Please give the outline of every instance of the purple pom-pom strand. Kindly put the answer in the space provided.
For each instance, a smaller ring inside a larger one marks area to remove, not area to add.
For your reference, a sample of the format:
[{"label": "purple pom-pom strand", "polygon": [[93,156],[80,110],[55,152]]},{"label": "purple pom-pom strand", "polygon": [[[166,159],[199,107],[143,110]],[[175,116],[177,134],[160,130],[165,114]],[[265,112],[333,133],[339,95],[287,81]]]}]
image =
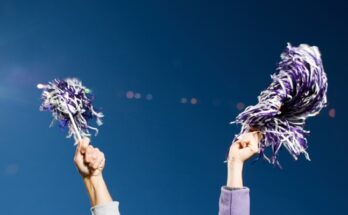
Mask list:
[{"label": "purple pom-pom strand", "polygon": [[[320,53],[317,47],[303,44],[295,48],[289,44],[281,56],[281,60],[277,68],[278,73],[271,76],[273,81],[269,87],[258,96],[258,104],[246,108],[243,112],[238,115],[233,123],[241,124],[242,128],[240,134],[256,129],[262,133],[263,137],[260,143],[260,156],[273,164],[280,165],[277,156],[280,148],[284,146],[297,161],[299,154],[304,154],[307,159],[310,160],[309,156],[306,150],[308,148],[307,141],[305,136],[309,131],[304,130],[305,120],[309,117],[317,115],[327,104],[327,99],[326,95],[328,86],[326,73],[324,71]],[[269,147],[272,149],[272,155],[270,159],[265,153],[265,149]]]},{"label": "purple pom-pom strand", "polygon": [[96,135],[98,133],[98,129],[89,125],[88,121],[95,119],[98,126],[102,125],[103,114],[100,112],[96,112],[93,107],[92,102],[93,97],[90,90],[81,84],[83,83],[77,79],[73,78],[69,78],[64,80],[56,79],[46,84],[38,84],[36,88],[43,90],[42,95],[42,103],[40,107],[40,111],[48,111],[52,113],[53,119],[51,126],[53,125],[54,121],[58,121],[60,127],[68,127],[68,138],[74,137],[75,141],[76,142],[84,137],[90,137],[90,130],[94,130]]}]

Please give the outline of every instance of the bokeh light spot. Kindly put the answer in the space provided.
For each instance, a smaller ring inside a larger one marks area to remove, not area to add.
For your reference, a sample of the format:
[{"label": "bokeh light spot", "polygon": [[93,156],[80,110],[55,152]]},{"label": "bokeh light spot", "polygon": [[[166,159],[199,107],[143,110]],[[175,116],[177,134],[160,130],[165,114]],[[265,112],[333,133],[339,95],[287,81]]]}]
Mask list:
[{"label": "bokeh light spot", "polygon": [[191,99],[191,104],[194,105],[198,103],[198,99],[194,98]]},{"label": "bokeh light spot", "polygon": [[242,102],[238,102],[236,106],[236,108],[240,111],[244,109],[245,108],[245,104]]},{"label": "bokeh light spot", "polygon": [[185,104],[188,102],[188,99],[184,97],[180,99],[180,103]]},{"label": "bokeh light spot", "polygon": [[329,113],[328,113],[331,118],[335,118],[336,114],[336,110],[333,108],[332,107],[329,111]]},{"label": "bokeh light spot", "polygon": [[146,99],[150,101],[151,100],[153,99],[153,95],[151,94],[147,94],[146,97]]},{"label": "bokeh light spot", "polygon": [[140,99],[141,98],[141,94],[139,93],[135,93],[134,98],[136,99]]},{"label": "bokeh light spot", "polygon": [[132,99],[134,96],[134,92],[133,91],[129,91],[126,93],[126,96],[128,99]]}]

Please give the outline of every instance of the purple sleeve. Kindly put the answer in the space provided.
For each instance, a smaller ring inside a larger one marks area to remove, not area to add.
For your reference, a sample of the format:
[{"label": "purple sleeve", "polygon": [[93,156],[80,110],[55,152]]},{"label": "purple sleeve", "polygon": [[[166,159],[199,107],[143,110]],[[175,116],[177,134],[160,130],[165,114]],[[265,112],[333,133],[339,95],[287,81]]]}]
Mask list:
[{"label": "purple sleeve", "polygon": [[233,189],[226,187],[222,187],[221,189],[221,193],[219,203],[219,215],[250,215],[250,203],[249,188]]}]

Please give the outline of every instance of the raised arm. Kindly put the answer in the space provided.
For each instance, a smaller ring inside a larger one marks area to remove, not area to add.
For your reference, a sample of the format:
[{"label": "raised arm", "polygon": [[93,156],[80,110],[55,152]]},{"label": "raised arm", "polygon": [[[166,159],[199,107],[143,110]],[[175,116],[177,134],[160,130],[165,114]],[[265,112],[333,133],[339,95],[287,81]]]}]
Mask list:
[{"label": "raised arm", "polygon": [[242,177],[244,162],[255,154],[259,152],[259,142],[262,136],[259,132],[251,132],[241,135],[238,140],[231,145],[227,162],[227,168],[228,172],[227,177],[227,185],[221,188],[221,192],[219,206],[219,215],[250,215],[250,207],[249,188],[243,186],[243,181],[243,177]]},{"label": "raised arm", "polygon": [[77,147],[74,159],[75,164],[82,178],[87,190],[91,204],[92,208],[91,207],[92,214],[97,215],[119,215],[118,202],[114,202],[108,190],[102,174],[105,164],[105,158],[104,153],[97,148],[95,148],[89,144],[90,140],[86,138],[79,142]]}]

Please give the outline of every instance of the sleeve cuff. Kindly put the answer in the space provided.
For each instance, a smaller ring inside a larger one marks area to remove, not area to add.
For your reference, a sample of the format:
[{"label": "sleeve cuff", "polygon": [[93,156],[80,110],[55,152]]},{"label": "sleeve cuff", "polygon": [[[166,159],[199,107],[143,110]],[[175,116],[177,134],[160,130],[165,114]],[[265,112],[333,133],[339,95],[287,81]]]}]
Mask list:
[{"label": "sleeve cuff", "polygon": [[119,210],[119,202],[115,201],[114,202],[110,202],[105,204],[99,205],[97,205],[91,208],[92,215],[120,215]]},{"label": "sleeve cuff", "polygon": [[250,191],[248,187],[238,188],[230,188],[225,186],[221,188],[221,192],[219,206],[219,214],[222,215],[231,215],[229,214],[238,215],[249,215],[250,213],[250,199],[249,195]]},{"label": "sleeve cuff", "polygon": [[249,190],[249,188],[247,187],[236,188],[232,188],[227,186],[224,186],[221,188],[223,192],[223,190],[229,191],[240,190]]}]

